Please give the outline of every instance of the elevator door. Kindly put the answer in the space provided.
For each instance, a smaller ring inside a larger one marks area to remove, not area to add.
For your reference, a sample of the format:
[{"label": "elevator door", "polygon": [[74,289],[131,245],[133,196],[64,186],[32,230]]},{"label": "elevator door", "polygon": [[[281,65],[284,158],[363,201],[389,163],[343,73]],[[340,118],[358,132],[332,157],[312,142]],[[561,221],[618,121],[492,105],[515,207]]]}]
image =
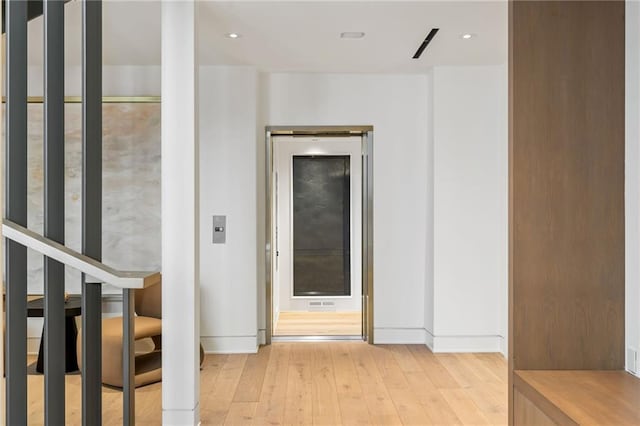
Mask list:
[{"label": "elevator door", "polygon": [[293,296],[351,296],[351,289],[350,192],[350,159],[348,155],[338,156],[301,156],[295,155],[293,159],[292,189],[293,215]]}]

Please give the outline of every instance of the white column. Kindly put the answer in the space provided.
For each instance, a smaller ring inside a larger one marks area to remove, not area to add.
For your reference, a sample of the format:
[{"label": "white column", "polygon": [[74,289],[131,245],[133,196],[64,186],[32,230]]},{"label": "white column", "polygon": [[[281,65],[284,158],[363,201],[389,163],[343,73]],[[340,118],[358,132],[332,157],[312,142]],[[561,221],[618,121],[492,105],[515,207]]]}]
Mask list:
[{"label": "white column", "polygon": [[198,137],[196,31],[195,0],[162,2],[162,243],[162,308],[163,348],[162,365],[163,379],[162,391],[163,425],[197,425],[199,420],[199,277],[198,200],[199,196],[198,179]]}]

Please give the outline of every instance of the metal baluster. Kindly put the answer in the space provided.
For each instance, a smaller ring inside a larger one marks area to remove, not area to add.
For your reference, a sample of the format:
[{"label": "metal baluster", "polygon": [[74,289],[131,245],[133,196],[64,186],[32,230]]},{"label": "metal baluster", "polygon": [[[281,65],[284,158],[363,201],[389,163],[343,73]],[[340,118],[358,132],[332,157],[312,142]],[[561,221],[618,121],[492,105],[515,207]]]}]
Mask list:
[{"label": "metal baluster", "polygon": [[[27,227],[27,2],[19,0],[8,0],[6,4],[7,53],[6,78],[7,101],[6,156],[5,164],[6,172],[6,181],[5,218],[23,226]],[[26,322],[27,314],[27,248],[13,241],[7,241],[5,262],[6,270],[6,363],[5,367],[7,424],[12,425],[27,424],[27,370],[26,366],[27,332]]]},{"label": "metal baluster", "polygon": [[[44,164],[44,236],[60,243],[64,243],[65,225],[64,200],[64,2],[60,0],[45,0],[43,6],[44,20]],[[64,299],[65,269],[63,264],[45,256],[44,271],[44,286],[45,292],[44,311],[44,362],[45,384],[45,425],[61,425],[65,423],[65,345],[61,344],[65,339],[65,316]]]},{"label": "metal baluster", "polygon": [[123,289],[123,387],[123,424],[127,426],[131,426],[135,425],[135,365],[134,314],[135,290],[131,289]]},{"label": "metal baluster", "polygon": [[[82,6],[82,72],[83,152],[82,213],[82,253],[101,261],[102,212],[102,2],[98,0],[84,0]],[[101,297],[101,283],[87,283],[84,273],[82,278],[83,298],[82,304],[83,334],[82,339],[83,349],[82,420],[83,425],[100,425],[102,417],[101,354],[102,350]]]}]

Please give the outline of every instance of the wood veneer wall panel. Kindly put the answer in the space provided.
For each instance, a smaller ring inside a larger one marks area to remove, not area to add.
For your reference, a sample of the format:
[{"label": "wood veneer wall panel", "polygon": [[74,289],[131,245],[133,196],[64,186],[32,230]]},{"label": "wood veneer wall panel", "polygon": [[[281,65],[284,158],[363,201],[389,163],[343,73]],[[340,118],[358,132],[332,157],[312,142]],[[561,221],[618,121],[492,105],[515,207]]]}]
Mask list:
[{"label": "wood veneer wall panel", "polygon": [[550,418],[532,402],[516,389],[514,392],[514,403],[515,407],[514,412],[515,415],[514,420],[514,426],[555,426],[559,425]]},{"label": "wood veneer wall panel", "polygon": [[624,1],[515,1],[510,4],[510,221],[510,283],[511,369],[622,369],[624,364],[624,102],[625,37]]}]

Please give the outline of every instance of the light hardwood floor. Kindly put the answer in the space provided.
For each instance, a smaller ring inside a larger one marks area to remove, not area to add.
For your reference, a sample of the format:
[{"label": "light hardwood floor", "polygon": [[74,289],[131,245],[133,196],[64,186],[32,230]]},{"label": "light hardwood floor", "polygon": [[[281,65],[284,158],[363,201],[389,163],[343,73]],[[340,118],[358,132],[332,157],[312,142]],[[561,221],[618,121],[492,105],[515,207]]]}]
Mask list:
[{"label": "light hardwood floor", "polygon": [[335,336],[344,335],[361,335],[361,312],[319,312],[298,311],[294,312],[280,312],[274,331],[274,335],[279,336],[308,336],[331,335]]},{"label": "light hardwood floor", "polygon": [[[423,345],[395,345],[373,346],[360,342],[314,342],[310,343],[276,343],[250,355],[207,355],[201,375],[201,416],[203,425],[226,424],[266,425],[273,424],[336,425],[342,424],[469,425],[502,425],[507,423],[507,366],[500,354],[433,354]],[[161,383],[137,389],[136,421],[138,425],[161,425]],[[121,392],[105,388],[103,395],[103,416],[105,425],[122,425]],[[80,424],[80,376],[67,376],[67,425]],[[42,376],[29,376],[29,398],[30,424],[42,424]]]}]

